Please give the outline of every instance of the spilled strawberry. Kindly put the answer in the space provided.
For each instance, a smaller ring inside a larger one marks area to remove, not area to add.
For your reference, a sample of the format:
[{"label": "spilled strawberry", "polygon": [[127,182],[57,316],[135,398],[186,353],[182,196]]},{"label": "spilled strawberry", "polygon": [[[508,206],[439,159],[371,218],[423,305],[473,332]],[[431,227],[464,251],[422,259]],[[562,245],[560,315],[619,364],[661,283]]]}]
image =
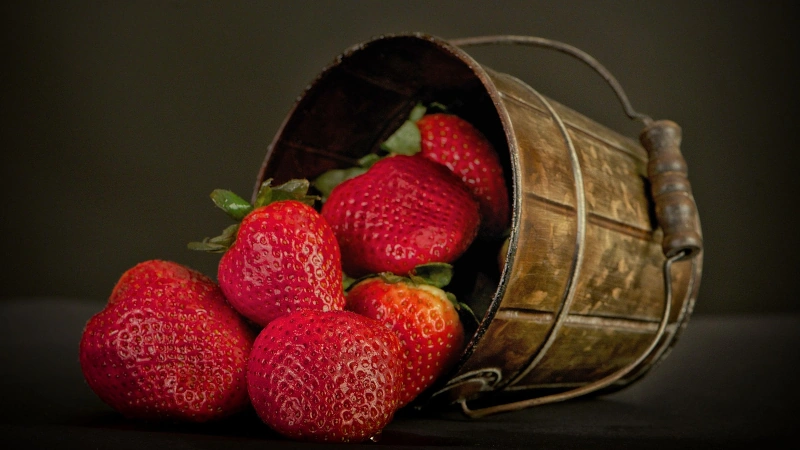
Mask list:
[{"label": "spilled strawberry", "polygon": [[360,442],[376,436],[392,419],[398,407],[402,368],[400,364],[400,343],[396,336],[376,321],[347,311],[322,312],[314,310],[298,310],[271,321],[257,337],[248,364],[248,390],[254,408],[261,419],[274,430],[292,439],[321,442]]},{"label": "spilled strawberry", "polygon": [[189,244],[191,249],[224,253],[218,265],[218,278],[221,289],[232,306],[240,313],[252,321],[263,326],[278,317],[300,308],[309,308],[323,311],[343,309],[345,301],[342,283],[341,255],[336,238],[327,222],[311,205],[315,199],[306,195],[309,185],[307,180],[293,180],[273,188],[268,181],[263,184],[253,205],[229,191],[217,190],[211,194],[215,204],[240,223],[230,226],[220,236]]},{"label": "spilled strawberry", "polygon": [[428,388],[457,362],[464,344],[464,329],[458,313],[459,305],[452,296],[441,289],[449,283],[452,276],[451,266],[444,264],[431,264],[417,267],[410,277],[402,277],[389,273],[384,273],[361,280],[352,286],[348,292],[346,309],[382,322],[399,336],[403,349],[404,381],[401,396],[401,404],[406,405]]},{"label": "spilled strawberry", "polygon": [[466,250],[475,238],[480,222],[478,204],[464,184],[446,168],[420,156],[397,155],[381,159],[362,174],[338,184],[331,192],[320,213],[331,226],[340,246],[344,272],[353,277],[360,277],[371,273],[388,272],[404,275],[420,264],[431,262],[453,262]]},{"label": "spilled strawberry", "polygon": [[445,166],[458,176],[469,188],[480,204],[481,218],[481,235],[488,237],[497,238],[508,228],[510,221],[509,199],[503,170],[497,151],[485,136],[469,122],[455,115],[441,112],[426,114],[425,106],[419,105],[412,110],[409,118],[383,145],[383,149],[398,154],[420,154],[429,159]]},{"label": "spilled strawberry", "polygon": [[124,273],[115,286],[106,306],[89,320],[83,332],[79,349],[79,358],[82,371],[89,386],[103,401],[126,417],[139,419],[193,422],[204,422],[229,416],[244,409],[249,403],[246,387],[246,362],[255,336],[244,320],[229,306],[217,285],[209,278],[191,269],[169,261],[152,260],[138,264]]}]

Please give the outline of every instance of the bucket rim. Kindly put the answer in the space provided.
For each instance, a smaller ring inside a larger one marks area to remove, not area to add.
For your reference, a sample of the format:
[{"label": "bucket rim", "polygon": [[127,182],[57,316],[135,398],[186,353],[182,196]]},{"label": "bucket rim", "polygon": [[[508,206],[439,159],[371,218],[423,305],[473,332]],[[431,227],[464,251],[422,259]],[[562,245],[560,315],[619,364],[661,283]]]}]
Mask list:
[{"label": "bucket rim", "polygon": [[438,36],[423,32],[400,32],[382,34],[346,48],[323,68],[312,81],[308,83],[296,99],[280,125],[268,147],[257,177],[252,195],[254,200],[262,183],[274,150],[282,138],[289,123],[310,93],[326,79],[330,74],[355,55],[379,45],[402,39],[418,40],[429,44],[445,55],[456,59],[465,66],[480,83],[491,101],[496,115],[502,127],[507,150],[504,154],[509,158],[509,190],[511,210],[509,241],[505,257],[506,262],[500,271],[499,278],[485,313],[478,321],[477,328],[465,345],[457,363],[432,387],[431,391],[435,392],[446,384],[454,374],[457,374],[475,351],[497,312],[505,295],[513,265],[509,262],[514,260],[518,247],[519,226],[521,220],[522,194],[519,179],[521,172],[517,139],[513,131],[513,123],[498,89],[485,68],[463,49]]}]

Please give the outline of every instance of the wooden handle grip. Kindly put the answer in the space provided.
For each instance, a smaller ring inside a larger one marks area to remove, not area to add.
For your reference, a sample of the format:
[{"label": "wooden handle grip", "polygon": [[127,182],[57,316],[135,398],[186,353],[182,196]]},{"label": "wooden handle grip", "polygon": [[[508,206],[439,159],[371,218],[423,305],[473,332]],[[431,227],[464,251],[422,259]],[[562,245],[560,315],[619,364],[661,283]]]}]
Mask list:
[{"label": "wooden handle grip", "polygon": [[680,151],[681,129],[675,122],[665,120],[651,122],[641,133],[640,141],[649,154],[648,171],[652,197],[655,204],[655,213],[657,221],[663,232],[662,248],[665,256],[669,258],[682,252],[686,253],[682,259],[694,257],[702,250],[703,244],[696,205],[688,178],[688,170],[687,165]]}]

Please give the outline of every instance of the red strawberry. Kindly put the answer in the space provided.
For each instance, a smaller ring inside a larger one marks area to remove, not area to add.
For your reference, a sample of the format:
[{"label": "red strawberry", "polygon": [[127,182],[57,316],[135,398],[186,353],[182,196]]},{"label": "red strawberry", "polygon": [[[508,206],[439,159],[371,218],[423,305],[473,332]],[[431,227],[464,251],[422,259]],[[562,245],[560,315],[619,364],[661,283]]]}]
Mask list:
[{"label": "red strawberry", "polygon": [[466,250],[476,236],[480,220],[477,203],[463,183],[444,167],[419,156],[398,155],[381,159],[362,174],[341,183],[332,190],[321,212],[333,229],[341,248],[343,269],[349,276],[358,277],[371,273],[386,272],[405,274],[418,265],[430,262],[453,262]]},{"label": "red strawberry", "polygon": [[325,311],[343,309],[345,301],[342,283],[341,257],[337,241],[329,225],[315,209],[304,202],[313,200],[305,195],[309,183],[304,180],[294,180],[272,189],[269,180],[264,184],[253,206],[231,192],[219,190],[211,194],[215,203],[242,223],[226,230],[221,237],[190,244],[190,248],[209,251],[224,252],[218,267],[218,277],[220,286],[231,305],[244,316],[262,326],[280,316],[300,308],[307,308]]},{"label": "red strawberry", "polygon": [[480,203],[482,222],[482,233],[493,236],[500,235],[509,225],[510,218],[508,194],[502,167],[497,152],[483,134],[466,121],[455,115],[437,113],[424,116],[417,122],[421,136],[422,155],[445,166],[458,175],[470,188]]},{"label": "red strawberry", "polygon": [[[352,286],[348,292],[346,309],[383,322],[398,335],[403,346],[404,381],[401,397],[401,405],[406,405],[429,387],[459,360],[464,342],[464,329],[458,313],[455,298],[440,289],[449,282],[450,276],[449,272],[443,281],[433,281],[430,276],[423,277],[416,275],[409,278],[385,274],[365,279]],[[417,269],[424,269],[449,270],[449,265],[428,265]]]},{"label": "red strawberry", "polygon": [[124,273],[114,288],[106,307],[89,320],[82,334],[79,356],[84,377],[91,388],[104,402],[127,417],[140,419],[203,422],[228,416],[245,408],[249,403],[246,388],[246,362],[255,336],[243,319],[228,304],[219,288],[210,278],[174,262],[151,260],[139,264]]},{"label": "red strawberry", "polygon": [[414,154],[418,152],[427,158],[446,166],[465,182],[480,203],[481,219],[481,234],[488,237],[497,238],[509,227],[510,218],[509,199],[502,166],[497,151],[481,132],[467,121],[455,115],[444,113],[436,113],[425,115],[425,106],[418,105],[412,112],[409,119],[384,145],[384,149],[395,153]]},{"label": "red strawberry", "polygon": [[322,442],[359,442],[375,436],[391,421],[397,408],[402,370],[400,363],[400,343],[396,336],[375,321],[348,311],[323,312],[312,310],[299,310],[274,320],[267,325],[256,339],[248,364],[248,390],[253,405],[260,418],[274,430],[292,439]]}]

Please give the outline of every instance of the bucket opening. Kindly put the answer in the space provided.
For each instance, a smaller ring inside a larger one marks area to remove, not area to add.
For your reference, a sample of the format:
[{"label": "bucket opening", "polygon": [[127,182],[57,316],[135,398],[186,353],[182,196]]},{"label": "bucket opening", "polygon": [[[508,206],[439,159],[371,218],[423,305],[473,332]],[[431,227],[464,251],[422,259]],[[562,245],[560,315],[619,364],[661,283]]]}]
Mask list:
[{"label": "bucket opening", "polygon": [[[417,399],[434,404],[458,402],[471,417],[505,408],[485,407],[481,413],[468,409],[492,404],[526,406],[591,393],[613,392],[634,382],[667,355],[690,314],[699,283],[702,258],[676,262],[674,272],[664,271],[665,258],[661,248],[662,233],[656,222],[647,177],[648,154],[641,145],[540,94],[519,79],[483,67],[453,44],[421,33],[380,37],[347,50],[320,73],[295,103],[269,147],[257,179],[256,188],[267,178],[279,183],[294,178],[312,179],[329,170],[356,166],[360,158],[375,151],[405,121],[415,104],[437,102],[479,128],[499,153],[512,208],[512,222],[507,251],[502,242],[476,241],[454,264],[454,277],[447,289],[472,308],[478,321],[465,321],[467,342],[459,363]],[[664,282],[674,287],[674,296],[664,296]]]},{"label": "bucket opening", "polygon": [[[435,102],[445,105],[448,111],[472,123],[487,137],[499,154],[505,175],[508,193],[513,196],[513,174],[507,137],[493,96],[491,83],[481,77],[482,71],[478,65],[458,49],[439,40],[419,35],[399,35],[388,38],[384,37],[348,49],[331,64],[311,83],[290,112],[270,146],[255,186],[271,178],[278,184],[293,178],[312,179],[329,170],[355,166],[359,158],[373,152],[406,120],[412,108],[418,103],[429,104]],[[471,248],[454,263],[454,277],[447,289],[472,309],[479,321],[485,317],[497,295],[501,271],[498,261],[503,239],[492,241],[476,239]],[[479,324],[465,323],[467,336],[475,336]]]}]

